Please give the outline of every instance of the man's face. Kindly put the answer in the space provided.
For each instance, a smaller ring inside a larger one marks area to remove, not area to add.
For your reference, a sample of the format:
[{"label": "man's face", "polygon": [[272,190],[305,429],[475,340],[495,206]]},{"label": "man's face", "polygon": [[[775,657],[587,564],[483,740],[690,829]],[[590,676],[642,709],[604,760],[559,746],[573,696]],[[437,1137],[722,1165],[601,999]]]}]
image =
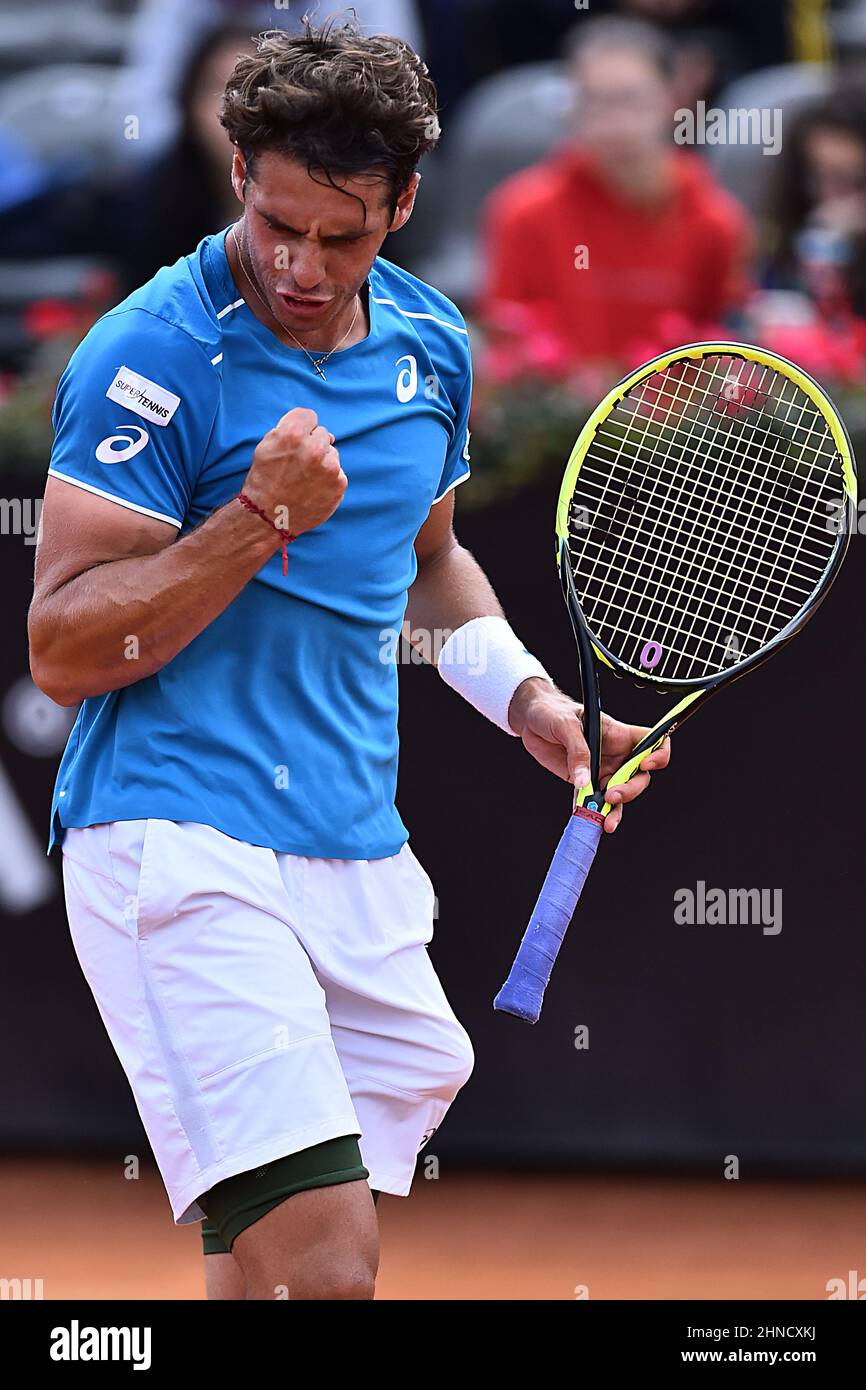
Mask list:
[{"label": "man's face", "polygon": [[339,189],[310,176],[303,164],[269,151],[259,156],[244,189],[244,158],[236,151],[233,169],[233,185],[245,208],[244,261],[275,320],[296,333],[328,326],[351,303],[363,284],[387,233],[402,226],[410,215],[419,176],[415,175],[400,199],[393,220],[388,203],[389,187],[383,180],[366,175],[341,182]]},{"label": "man's face", "polygon": [[575,62],[573,74],[577,89],[577,133],[581,143],[591,149],[603,164],[615,167],[639,165],[648,154],[655,151],[669,139],[672,126],[672,98],[671,89],[651,59],[637,52],[589,47]]}]

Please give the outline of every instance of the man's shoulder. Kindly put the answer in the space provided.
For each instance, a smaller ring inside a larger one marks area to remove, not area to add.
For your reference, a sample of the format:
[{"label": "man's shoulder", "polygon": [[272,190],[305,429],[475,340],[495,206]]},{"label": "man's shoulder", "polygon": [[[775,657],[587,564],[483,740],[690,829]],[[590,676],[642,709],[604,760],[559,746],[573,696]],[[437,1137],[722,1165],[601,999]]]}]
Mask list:
[{"label": "man's shoulder", "polygon": [[464,351],[468,351],[468,331],[462,313],[450,298],[412,273],[379,256],[374,263],[370,278],[370,293],[375,303],[421,325],[425,323],[437,325],[444,330],[444,340],[460,344]]},{"label": "man's shoulder", "polygon": [[105,394],[122,402],[140,390],[158,403],[161,395],[172,402],[192,398],[210,419],[219,402],[220,325],[217,307],[211,300],[205,279],[201,276],[197,252],[158,272],[153,278],[96,321],[71,356],[58,387],[58,405],[68,398],[78,401]]},{"label": "man's shoulder", "polygon": [[132,342],[154,353],[165,353],[172,357],[196,359],[204,355],[209,362],[220,352],[220,305],[214,302],[210,285],[203,271],[203,252],[209,237],[194,252],[171,265],[162,268],[147,282],[135,290],[94,324],[81,346],[90,353]]}]

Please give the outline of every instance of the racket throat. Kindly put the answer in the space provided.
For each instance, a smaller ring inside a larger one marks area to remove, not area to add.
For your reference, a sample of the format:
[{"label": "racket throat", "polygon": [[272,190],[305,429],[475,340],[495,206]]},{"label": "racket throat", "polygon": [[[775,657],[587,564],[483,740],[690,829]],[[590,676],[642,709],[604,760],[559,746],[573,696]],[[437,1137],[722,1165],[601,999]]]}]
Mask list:
[{"label": "racket throat", "polygon": [[606,800],[600,790],[600,773],[602,730],[602,717],[599,685],[592,643],[581,613],[567,546],[563,543],[560,547],[559,558],[560,579],[578,652],[583,700],[583,733],[590,757],[590,783],[587,787],[575,788],[573,811],[583,808],[599,814]]}]

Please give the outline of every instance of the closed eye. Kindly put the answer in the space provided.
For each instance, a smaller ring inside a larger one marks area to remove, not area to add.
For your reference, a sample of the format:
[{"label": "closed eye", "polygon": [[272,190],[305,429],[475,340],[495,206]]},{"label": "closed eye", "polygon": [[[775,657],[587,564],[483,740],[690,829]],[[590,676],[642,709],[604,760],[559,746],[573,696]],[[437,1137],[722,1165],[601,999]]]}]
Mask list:
[{"label": "closed eye", "polygon": [[[320,238],[324,244],[334,245],[353,244],[369,237],[370,232],[366,232],[336,235]],[[262,213],[262,219],[270,230],[278,234],[301,237],[307,235],[287,225],[277,222]]]}]

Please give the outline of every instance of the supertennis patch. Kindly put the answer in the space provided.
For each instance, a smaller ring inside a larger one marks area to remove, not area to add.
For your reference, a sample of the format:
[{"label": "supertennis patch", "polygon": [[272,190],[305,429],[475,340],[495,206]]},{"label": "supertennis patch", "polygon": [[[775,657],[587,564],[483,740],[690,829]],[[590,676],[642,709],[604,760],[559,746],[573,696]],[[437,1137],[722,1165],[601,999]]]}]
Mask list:
[{"label": "supertennis patch", "polygon": [[168,425],[181,402],[180,397],[125,366],[121,366],[106,393],[108,398],[159,426]]}]

